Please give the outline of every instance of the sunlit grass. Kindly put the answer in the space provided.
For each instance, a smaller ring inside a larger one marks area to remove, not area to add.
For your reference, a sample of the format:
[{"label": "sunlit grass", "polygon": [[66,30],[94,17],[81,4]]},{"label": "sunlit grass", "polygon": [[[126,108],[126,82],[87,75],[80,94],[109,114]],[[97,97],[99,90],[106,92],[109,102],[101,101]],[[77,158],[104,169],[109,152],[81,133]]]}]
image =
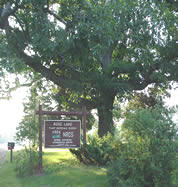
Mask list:
[{"label": "sunlit grass", "polygon": [[50,149],[45,149],[45,153],[43,159],[44,157],[45,162],[58,163],[65,162],[67,164],[69,162],[75,162],[76,165],[77,160],[73,157],[69,151],[70,150],[65,149],[61,149],[60,151],[54,149],[52,152]]},{"label": "sunlit grass", "polygon": [[[44,170],[48,173],[55,173],[56,176],[60,178],[64,181],[66,180],[66,184],[62,184],[65,186],[67,185],[70,186],[94,186],[98,187],[103,186],[107,186],[107,182],[106,171],[104,168],[99,168],[92,166],[89,167],[84,165],[80,164],[72,154],[66,149],[63,150],[55,152],[52,152],[47,150],[45,153],[44,158]],[[55,180],[55,178],[52,179]]]}]

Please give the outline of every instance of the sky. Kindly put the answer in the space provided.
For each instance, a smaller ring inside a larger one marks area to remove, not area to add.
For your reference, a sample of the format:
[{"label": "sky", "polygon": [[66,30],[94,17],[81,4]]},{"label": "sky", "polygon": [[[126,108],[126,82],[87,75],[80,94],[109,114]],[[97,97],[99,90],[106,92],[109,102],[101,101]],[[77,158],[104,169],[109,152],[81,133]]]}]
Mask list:
[{"label": "sky", "polygon": [[[169,93],[171,93],[171,97],[166,99],[165,98],[166,105],[171,106],[173,106],[178,105],[178,88],[175,90],[173,90]],[[174,123],[175,121],[177,125],[178,123],[178,113],[176,113],[173,117]]]},{"label": "sky", "polygon": [[[26,95],[27,97],[27,91],[26,93],[27,88],[20,88],[13,92],[12,93],[12,98],[9,100],[0,100],[0,135],[5,136],[7,136],[11,138],[15,135],[16,128],[21,120],[24,114],[23,111],[23,102],[25,98]],[[166,99],[166,101],[167,105],[171,106],[178,105],[178,88],[176,91],[172,91],[171,94],[171,98]],[[178,122],[178,115],[174,115],[174,120]]]},{"label": "sky", "polygon": [[25,90],[27,89],[23,88],[20,88],[13,92],[12,93],[12,98],[8,100],[0,100],[0,135],[4,136],[13,137],[14,133],[15,135],[16,128],[21,120],[23,116],[23,101],[25,97],[27,94]]}]

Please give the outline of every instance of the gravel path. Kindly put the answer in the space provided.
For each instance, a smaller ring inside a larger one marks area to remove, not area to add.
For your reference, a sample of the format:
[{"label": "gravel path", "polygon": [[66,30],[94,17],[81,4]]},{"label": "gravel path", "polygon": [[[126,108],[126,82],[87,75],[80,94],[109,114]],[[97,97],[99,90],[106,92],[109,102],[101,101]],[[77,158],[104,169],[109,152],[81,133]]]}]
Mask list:
[{"label": "gravel path", "polygon": [[8,152],[6,152],[8,151],[1,148],[0,149],[0,169],[6,156]]}]

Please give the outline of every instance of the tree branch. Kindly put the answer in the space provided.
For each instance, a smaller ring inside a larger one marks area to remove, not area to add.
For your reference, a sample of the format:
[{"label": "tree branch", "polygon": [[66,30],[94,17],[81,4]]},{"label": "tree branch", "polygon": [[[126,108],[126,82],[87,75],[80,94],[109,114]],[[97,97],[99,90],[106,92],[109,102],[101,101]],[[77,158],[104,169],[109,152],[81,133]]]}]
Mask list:
[{"label": "tree branch", "polygon": [[33,57],[29,56],[22,52],[19,55],[22,60],[23,60],[25,64],[32,68],[34,71],[39,72],[42,76],[60,86],[60,85],[64,85],[67,80],[60,77],[61,76],[56,75],[56,73],[52,70],[42,65],[40,59],[37,57]]},{"label": "tree branch", "polygon": [[10,3],[6,3],[1,9],[0,7],[0,27],[1,29],[5,29],[5,28],[8,24],[8,18],[9,16],[14,14],[18,9],[20,6],[15,6],[12,10],[11,7]]}]

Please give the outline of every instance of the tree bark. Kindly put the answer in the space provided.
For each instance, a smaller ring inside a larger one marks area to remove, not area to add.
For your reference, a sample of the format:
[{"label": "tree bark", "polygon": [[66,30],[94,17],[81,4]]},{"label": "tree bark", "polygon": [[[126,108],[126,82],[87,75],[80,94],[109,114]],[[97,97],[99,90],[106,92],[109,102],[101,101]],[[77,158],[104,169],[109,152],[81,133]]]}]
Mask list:
[{"label": "tree bark", "polygon": [[111,95],[107,93],[109,92],[104,92],[101,97],[100,102],[97,108],[99,121],[98,126],[98,133],[99,137],[102,137],[108,134],[109,133],[114,134],[114,129],[113,118],[113,114],[112,109],[113,111],[113,106],[115,95]]}]

